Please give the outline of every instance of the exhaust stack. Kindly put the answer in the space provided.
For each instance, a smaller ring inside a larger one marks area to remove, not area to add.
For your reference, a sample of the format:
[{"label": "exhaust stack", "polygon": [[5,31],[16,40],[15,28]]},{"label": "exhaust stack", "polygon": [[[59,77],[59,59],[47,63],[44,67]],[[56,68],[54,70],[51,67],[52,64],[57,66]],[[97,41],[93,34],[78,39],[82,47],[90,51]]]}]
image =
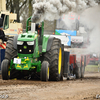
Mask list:
[{"label": "exhaust stack", "polygon": [[31,32],[35,32],[35,23],[31,23]]}]

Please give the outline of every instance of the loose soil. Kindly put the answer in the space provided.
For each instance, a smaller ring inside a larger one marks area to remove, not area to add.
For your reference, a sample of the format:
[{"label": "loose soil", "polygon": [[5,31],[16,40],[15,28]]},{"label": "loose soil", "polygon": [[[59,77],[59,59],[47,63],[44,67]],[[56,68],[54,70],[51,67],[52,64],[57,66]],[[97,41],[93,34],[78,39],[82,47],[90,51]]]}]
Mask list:
[{"label": "loose soil", "polygon": [[53,81],[44,82],[32,80],[8,80],[6,81],[1,79],[1,75],[0,77],[0,100],[4,100],[1,97],[2,96],[6,96],[6,95],[10,96],[5,100],[96,100],[96,95],[99,94],[100,94],[100,73],[85,73],[85,78],[83,79],[68,80],[64,79],[64,81],[53,82]]}]

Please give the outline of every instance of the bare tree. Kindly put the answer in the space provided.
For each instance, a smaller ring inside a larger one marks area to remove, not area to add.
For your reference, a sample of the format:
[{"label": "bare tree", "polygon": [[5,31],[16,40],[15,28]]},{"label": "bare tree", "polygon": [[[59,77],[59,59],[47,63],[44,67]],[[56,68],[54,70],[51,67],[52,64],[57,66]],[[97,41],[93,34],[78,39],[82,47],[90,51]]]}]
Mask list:
[{"label": "bare tree", "polygon": [[23,7],[24,7],[27,2],[27,0],[6,0],[6,4],[7,10],[10,10],[10,12],[15,13],[17,13],[17,22],[20,22],[20,12]]}]

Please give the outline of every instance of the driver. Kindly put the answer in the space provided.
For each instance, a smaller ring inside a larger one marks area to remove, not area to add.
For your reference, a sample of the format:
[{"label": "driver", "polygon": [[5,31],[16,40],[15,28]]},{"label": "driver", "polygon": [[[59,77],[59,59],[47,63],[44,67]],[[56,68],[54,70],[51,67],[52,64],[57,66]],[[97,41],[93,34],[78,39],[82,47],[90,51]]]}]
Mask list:
[{"label": "driver", "polygon": [[38,34],[38,36],[42,37],[41,36],[41,30],[42,30],[40,25],[38,24],[36,24],[36,30]]}]

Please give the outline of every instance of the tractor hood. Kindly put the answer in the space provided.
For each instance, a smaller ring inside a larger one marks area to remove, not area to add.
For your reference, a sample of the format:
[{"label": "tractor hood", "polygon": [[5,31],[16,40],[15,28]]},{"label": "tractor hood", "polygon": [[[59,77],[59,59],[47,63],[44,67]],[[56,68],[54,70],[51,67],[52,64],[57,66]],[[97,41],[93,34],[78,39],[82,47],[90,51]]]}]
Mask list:
[{"label": "tractor hood", "polygon": [[24,33],[19,35],[17,40],[20,41],[34,41],[37,37],[37,32],[33,33],[29,32],[31,33]]}]

